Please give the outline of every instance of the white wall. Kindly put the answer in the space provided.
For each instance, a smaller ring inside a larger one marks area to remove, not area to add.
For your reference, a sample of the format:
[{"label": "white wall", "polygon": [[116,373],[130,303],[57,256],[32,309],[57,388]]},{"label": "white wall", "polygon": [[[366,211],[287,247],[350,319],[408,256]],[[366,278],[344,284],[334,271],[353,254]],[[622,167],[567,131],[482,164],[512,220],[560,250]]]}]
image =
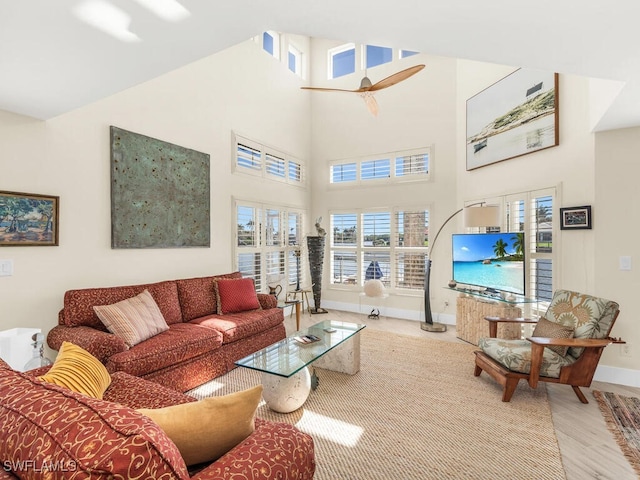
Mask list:
[{"label": "white wall", "polygon": [[[65,290],[76,288],[128,284],[228,272],[233,266],[232,195],[242,199],[283,203],[295,207],[305,207],[309,201],[308,191],[231,173],[233,149],[232,130],[302,159],[309,160],[310,130],[309,100],[299,90],[302,80],[261,50],[255,42],[248,41],[239,45],[93,104],[45,122],[0,112],[0,190],[60,195],[60,247],[2,247],[0,258],[14,260],[14,276],[0,278],[0,328],[35,327],[47,331],[55,325]],[[210,154],[211,158],[211,247],[182,249],[110,249],[110,124]]]}]

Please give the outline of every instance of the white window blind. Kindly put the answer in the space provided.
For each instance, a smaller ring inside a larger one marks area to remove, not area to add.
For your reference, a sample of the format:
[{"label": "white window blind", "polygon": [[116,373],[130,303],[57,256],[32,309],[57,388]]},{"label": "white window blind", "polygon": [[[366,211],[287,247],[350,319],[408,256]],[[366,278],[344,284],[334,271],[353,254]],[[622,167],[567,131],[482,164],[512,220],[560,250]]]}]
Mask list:
[{"label": "white window blind", "polygon": [[285,178],[285,166],[286,164],[284,159],[268,153],[265,153],[265,162],[266,170],[267,174],[272,175],[279,178]]},{"label": "white window blind", "polygon": [[362,239],[364,247],[388,247],[390,243],[391,227],[390,212],[377,212],[375,213],[366,213],[362,214],[362,227],[363,235]]},{"label": "white window blind", "polygon": [[396,177],[404,177],[412,175],[425,175],[429,173],[429,157],[428,153],[423,153],[421,154],[401,156],[396,158],[395,171]]},{"label": "white window blind", "polygon": [[258,247],[260,239],[259,230],[259,221],[260,211],[254,207],[246,206],[239,206],[237,210],[237,245],[240,247]]},{"label": "white window blind", "polygon": [[365,161],[361,162],[361,179],[365,180],[386,178],[390,178],[391,174],[391,163],[390,159],[381,159],[379,160],[375,160]]},{"label": "white window blind", "polygon": [[279,210],[271,209],[266,209],[266,226],[265,230],[266,234],[266,246],[280,246],[282,242],[281,219],[281,214]]},{"label": "white window blind", "polygon": [[238,143],[237,146],[237,165],[241,167],[256,171],[260,171],[262,169],[262,165],[261,154],[260,150]]},{"label": "white window blind", "polygon": [[291,160],[288,160],[288,176],[289,180],[294,182],[301,183],[303,182],[302,173],[302,168],[301,164]]},{"label": "white window blind", "polygon": [[331,166],[331,183],[335,183],[352,182],[357,179],[357,166],[355,162],[353,163],[335,164]]},{"label": "white window blind", "polygon": [[333,245],[348,246],[356,247],[357,237],[357,214],[353,213],[347,213],[343,214],[333,214],[331,217],[331,226],[333,234],[332,240]]}]

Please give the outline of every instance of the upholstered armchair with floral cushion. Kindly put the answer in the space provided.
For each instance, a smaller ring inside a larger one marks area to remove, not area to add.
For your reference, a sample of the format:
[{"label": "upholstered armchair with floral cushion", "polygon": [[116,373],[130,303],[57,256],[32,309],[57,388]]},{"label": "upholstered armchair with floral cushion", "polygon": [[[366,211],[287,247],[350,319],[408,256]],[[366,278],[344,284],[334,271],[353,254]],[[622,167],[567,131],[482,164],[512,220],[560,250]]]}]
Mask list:
[{"label": "upholstered armchair with floral cushion", "polygon": [[[616,302],[568,290],[556,290],[547,311],[537,322],[526,319],[510,319],[495,317],[485,317],[489,324],[490,337],[479,339],[480,350],[476,351],[475,370],[473,375],[478,376],[484,371],[504,387],[502,401],[509,402],[518,383],[522,379],[528,382],[531,388],[536,388],[539,381],[571,385],[574,391],[582,403],[589,403],[579,387],[589,387],[604,347],[616,341],[608,336],[619,313],[619,306]],[[503,322],[518,323],[535,323],[536,326],[531,337],[525,339],[507,340],[495,338],[497,324]]]}]

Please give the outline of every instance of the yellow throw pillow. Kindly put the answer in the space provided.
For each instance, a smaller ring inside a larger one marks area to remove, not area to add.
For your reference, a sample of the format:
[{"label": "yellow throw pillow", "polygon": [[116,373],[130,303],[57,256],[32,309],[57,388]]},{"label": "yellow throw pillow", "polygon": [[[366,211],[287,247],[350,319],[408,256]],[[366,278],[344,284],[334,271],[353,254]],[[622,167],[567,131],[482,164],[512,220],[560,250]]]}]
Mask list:
[{"label": "yellow throw pillow", "polygon": [[134,297],[110,305],[98,306],[93,307],[96,314],[109,331],[119,337],[130,347],[169,329],[167,324],[158,306],[147,289]]},{"label": "yellow throw pillow", "polygon": [[58,385],[79,393],[99,399],[102,399],[105,391],[111,383],[111,377],[104,365],[96,358],[88,352],[75,344],[64,341],[60,349],[57,358],[49,371],[38,378],[44,381]]},{"label": "yellow throw pillow", "polygon": [[213,461],[219,458],[249,436],[254,430],[255,413],[261,398],[263,387],[260,385],[243,391],[219,397],[210,397],[199,401],[176,405],[158,409],[139,409],[138,411],[148,417],[161,427],[166,434],[177,446],[186,464],[191,465]]}]

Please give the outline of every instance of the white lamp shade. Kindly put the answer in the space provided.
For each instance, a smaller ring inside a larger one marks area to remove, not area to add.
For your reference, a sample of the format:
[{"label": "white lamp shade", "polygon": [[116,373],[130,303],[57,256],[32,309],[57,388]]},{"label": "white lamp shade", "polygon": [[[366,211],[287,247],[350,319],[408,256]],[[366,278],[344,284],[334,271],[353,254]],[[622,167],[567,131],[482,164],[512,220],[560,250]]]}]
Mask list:
[{"label": "white lamp shade", "polygon": [[463,208],[463,219],[465,227],[479,227],[500,226],[501,224],[500,209],[498,205],[486,205],[488,206],[469,207]]},{"label": "white lamp shade", "polygon": [[366,296],[371,297],[380,297],[384,296],[384,292],[385,288],[383,282],[377,279],[372,279],[365,282],[364,287],[364,292]]}]

